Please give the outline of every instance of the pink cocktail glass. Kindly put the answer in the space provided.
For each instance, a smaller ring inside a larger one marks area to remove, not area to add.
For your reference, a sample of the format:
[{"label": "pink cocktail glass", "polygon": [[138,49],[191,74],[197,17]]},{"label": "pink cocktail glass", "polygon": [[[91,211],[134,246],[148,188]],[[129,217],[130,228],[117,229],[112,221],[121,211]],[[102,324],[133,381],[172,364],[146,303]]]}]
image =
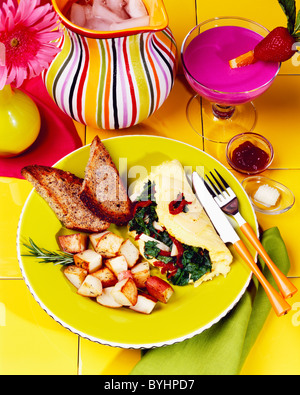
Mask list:
[{"label": "pink cocktail glass", "polygon": [[197,94],[190,101],[187,107],[187,117],[194,130],[201,135],[204,130],[204,137],[213,142],[227,143],[233,135],[254,130],[256,120],[256,111],[253,101],[270,87],[280,68],[280,63],[256,62],[248,66],[235,69],[230,69],[229,60],[253,49],[258,42],[270,32],[266,28],[248,19],[235,17],[221,17],[208,20],[196,26],[188,33],[183,42],[181,52],[181,58],[185,76],[189,84]]}]

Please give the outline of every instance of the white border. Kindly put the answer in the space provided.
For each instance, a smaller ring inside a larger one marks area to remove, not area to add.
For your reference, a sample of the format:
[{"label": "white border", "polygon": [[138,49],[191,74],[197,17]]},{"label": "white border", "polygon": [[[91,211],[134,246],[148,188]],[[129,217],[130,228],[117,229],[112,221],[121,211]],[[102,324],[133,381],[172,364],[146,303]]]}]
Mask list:
[{"label": "white border", "polygon": [[[84,338],[103,345],[125,349],[150,349],[175,344],[191,338],[199,334],[208,329],[218,322],[232,310],[242,297],[248,287],[252,277],[252,273],[251,273],[243,288],[231,305],[218,316],[208,324],[189,334],[181,337],[158,343],[133,344],[110,342],[88,335],[78,330],[67,324],[50,311],[44,303],[39,299],[26,276],[21,257],[19,238],[20,240],[20,232],[21,224],[26,207],[35,189],[33,189],[26,200],[21,213],[18,225],[16,242],[17,246],[17,252],[20,269],[24,280],[27,286],[34,298],[46,313],[65,328],[78,335]],[[122,136],[117,136],[101,140],[104,141],[111,140],[113,139],[143,137],[144,138],[155,138],[168,140],[182,144],[198,150],[219,163],[226,171],[230,171],[225,166],[212,156],[198,148],[184,142],[177,140],[160,136],[148,135],[126,135]],[[89,146],[91,144],[88,144],[73,151],[58,161],[53,166],[59,165],[59,163],[69,156],[76,152]],[[256,222],[257,233],[258,231],[258,224],[254,209],[245,191]],[[240,184],[236,177],[232,174],[235,180]]]}]

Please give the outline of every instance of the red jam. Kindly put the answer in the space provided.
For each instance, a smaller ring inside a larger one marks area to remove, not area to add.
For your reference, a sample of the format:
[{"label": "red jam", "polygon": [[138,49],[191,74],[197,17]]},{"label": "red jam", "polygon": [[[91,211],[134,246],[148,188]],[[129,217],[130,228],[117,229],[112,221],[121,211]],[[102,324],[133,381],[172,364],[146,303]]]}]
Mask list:
[{"label": "red jam", "polygon": [[233,150],[231,161],[237,169],[248,172],[252,172],[259,171],[264,169],[268,163],[270,158],[267,152],[266,152],[249,141],[246,141]]}]

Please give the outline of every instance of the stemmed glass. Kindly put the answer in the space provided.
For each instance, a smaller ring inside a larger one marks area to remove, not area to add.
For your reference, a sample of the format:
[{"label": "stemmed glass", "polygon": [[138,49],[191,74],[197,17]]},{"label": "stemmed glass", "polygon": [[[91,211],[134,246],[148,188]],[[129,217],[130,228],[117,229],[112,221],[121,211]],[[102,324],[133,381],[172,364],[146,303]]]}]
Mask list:
[{"label": "stemmed glass", "polygon": [[270,32],[261,25],[248,19],[237,17],[220,17],[207,20],[194,27],[187,35],[182,43],[181,56],[184,74],[189,84],[197,94],[191,98],[187,106],[187,117],[193,129],[199,134],[205,133],[203,137],[212,142],[227,143],[234,135],[245,132],[251,132],[255,127],[257,115],[253,101],[270,87],[280,68],[280,63],[255,62],[255,64],[231,70],[228,61],[253,49],[256,44]]}]

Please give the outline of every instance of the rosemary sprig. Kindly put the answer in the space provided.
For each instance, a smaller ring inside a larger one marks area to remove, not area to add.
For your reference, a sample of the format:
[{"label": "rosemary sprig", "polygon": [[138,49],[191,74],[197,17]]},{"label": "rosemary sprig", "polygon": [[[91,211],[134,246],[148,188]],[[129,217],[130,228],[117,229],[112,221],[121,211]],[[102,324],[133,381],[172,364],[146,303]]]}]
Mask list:
[{"label": "rosemary sprig", "polygon": [[30,245],[26,244],[23,243],[24,247],[28,249],[30,253],[28,254],[22,254],[22,256],[41,258],[38,263],[46,263],[50,262],[55,264],[56,265],[67,265],[74,264],[74,261],[73,254],[64,252],[58,252],[50,251],[46,249],[38,247],[30,237],[29,240]]}]

